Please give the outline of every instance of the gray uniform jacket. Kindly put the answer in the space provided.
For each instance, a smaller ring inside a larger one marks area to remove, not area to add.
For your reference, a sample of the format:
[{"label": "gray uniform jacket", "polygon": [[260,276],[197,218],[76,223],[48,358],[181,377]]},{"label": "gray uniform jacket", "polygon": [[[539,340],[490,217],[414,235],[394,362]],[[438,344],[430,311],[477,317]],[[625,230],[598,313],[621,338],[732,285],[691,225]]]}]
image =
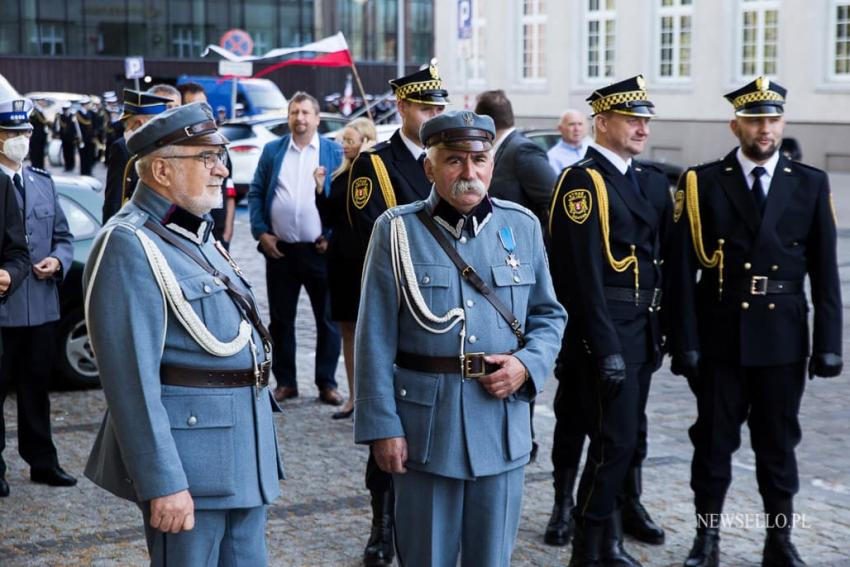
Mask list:
[{"label": "gray uniform jacket", "polygon": [[20,194],[12,186],[18,205],[24,212],[25,226],[31,263],[36,264],[50,255],[60,261],[61,268],[52,279],[40,280],[31,273],[0,307],[0,327],[22,327],[35,326],[58,320],[60,315],[58,288],[71,266],[73,259],[73,236],[69,230],[67,221],[59,202],[53,181],[48,173],[26,165],[21,172],[26,199],[23,204]]},{"label": "gray uniform jacket", "polygon": [[[215,370],[242,370],[252,368],[251,342],[229,357],[210,354],[184,329],[154,278],[154,274],[137,233],[141,232],[157,245],[173,272],[184,298],[214,337],[223,343],[234,340],[243,317],[220,282],[178,249],[143,226],[148,217],[163,223],[248,295],[252,292],[208,237],[209,227],[202,223],[195,234],[166,220],[175,206],[140,182],[130,201],[105,226],[96,239],[84,272],[88,328],[100,371],[108,408],[84,474],[94,482],[118,496],[135,501],[145,501],[189,488],[197,509],[247,508],[267,504],[277,497],[283,471],[277,448],[272,412],[279,410],[267,387],[199,388],[160,384],[160,367],[164,365]],[[265,358],[259,333],[253,328],[253,342],[259,347],[258,360]]]},{"label": "gray uniform jacket", "polygon": [[[390,209],[377,219],[366,258],[356,340],[355,439],[358,443],[399,436],[407,437],[409,468],[452,478],[466,479],[503,473],[528,463],[531,444],[529,403],[551,375],[566,321],[566,313],[556,299],[543,246],[540,224],[530,211],[513,203],[493,199],[492,214],[480,223],[477,237],[455,239],[444,231],[458,251],[522,323],[527,342],[519,351],[515,334],[488,301],[468,283],[414,213],[426,206],[432,211],[439,199],[433,189],[429,199]],[[396,352],[445,357],[459,356],[462,339],[465,352],[503,353],[511,351],[524,364],[530,375],[529,383],[503,401],[492,396],[475,380],[465,380],[458,374],[432,374],[395,367]],[[421,327],[403,295],[407,282],[398,285],[393,269],[392,220],[398,217],[404,224],[409,244],[409,255],[423,300],[434,315],[443,316],[452,308],[461,308],[465,315],[465,337],[460,337],[460,325],[440,335]],[[519,264],[515,269],[506,263],[508,253],[499,237],[500,230],[508,228],[513,232]]]}]

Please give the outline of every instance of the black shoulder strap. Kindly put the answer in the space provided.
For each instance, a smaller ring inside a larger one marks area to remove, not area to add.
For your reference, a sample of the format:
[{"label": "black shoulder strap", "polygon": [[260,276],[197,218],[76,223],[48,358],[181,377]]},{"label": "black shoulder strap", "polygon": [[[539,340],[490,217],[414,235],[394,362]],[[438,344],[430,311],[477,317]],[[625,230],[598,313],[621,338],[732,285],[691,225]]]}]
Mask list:
[{"label": "black shoulder strap", "polygon": [[521,348],[525,343],[525,338],[521,328],[521,324],[508,307],[504,305],[470,265],[461,257],[435,223],[425,207],[416,213],[425,226],[458,269],[463,277],[480,293],[490,302],[497,311],[508,323],[516,336]]},{"label": "black shoulder strap", "polygon": [[145,221],[144,226],[161,237],[165,241],[179,249],[209,274],[219,279],[225,284],[227,292],[236,305],[243,311],[261,335],[267,354],[271,352],[272,339],[269,332],[263,323],[255,304],[251,297],[245,295],[236,289],[229,277],[219,271],[197,253],[160,224],[149,218]]}]

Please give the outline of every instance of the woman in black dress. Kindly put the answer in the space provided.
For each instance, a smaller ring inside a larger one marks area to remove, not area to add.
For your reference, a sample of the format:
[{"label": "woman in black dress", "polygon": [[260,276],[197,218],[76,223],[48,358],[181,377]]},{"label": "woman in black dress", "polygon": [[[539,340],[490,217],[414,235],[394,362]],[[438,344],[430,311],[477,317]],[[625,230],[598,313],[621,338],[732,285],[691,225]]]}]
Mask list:
[{"label": "woman in black dress", "polygon": [[352,245],[356,242],[346,212],[349,171],[355,157],[362,151],[372,146],[376,140],[376,130],[373,122],[366,118],[358,118],[348,123],[341,133],[340,141],[344,150],[344,160],[340,167],[332,173],[331,192],[325,197],[322,189],[326,172],[320,167],[316,172],[317,202],[323,225],[332,229],[328,252],[329,287],[332,319],[338,323],[341,331],[344,361],[347,376],[349,397],[340,410],[332,415],[333,419],[344,419],[352,416],[354,399],[353,369],[355,324],[359,307],[361,266]]}]

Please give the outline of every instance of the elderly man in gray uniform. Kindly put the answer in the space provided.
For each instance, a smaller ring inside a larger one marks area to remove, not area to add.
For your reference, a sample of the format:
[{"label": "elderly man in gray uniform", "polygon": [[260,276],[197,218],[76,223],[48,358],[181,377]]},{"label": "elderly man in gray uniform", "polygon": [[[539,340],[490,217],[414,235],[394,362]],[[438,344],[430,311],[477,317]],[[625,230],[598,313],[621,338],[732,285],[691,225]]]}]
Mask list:
[{"label": "elderly man in gray uniform", "polygon": [[489,198],[487,192],[493,169],[491,149],[495,131],[492,119],[466,111],[445,113],[424,123],[420,135],[427,149],[425,171],[434,186],[428,199],[388,210],[376,221],[364,269],[362,298],[356,336],[355,441],[371,444],[379,468],[393,474],[396,503],[396,542],[401,565],[455,566],[460,555],[462,566],[509,566],[521,511],[524,471],[531,449],[529,404],[551,373],[567,316],[556,299],[548,269],[539,222],[530,211],[513,203]]},{"label": "elderly man in gray uniform", "polygon": [[[73,486],[78,481],[60,467],[51,434],[48,386],[55,356],[56,324],[60,316],[58,289],[73,260],[72,236],[65,216],[59,204],[55,187],[50,175],[42,169],[23,165],[33,128],[28,118],[34,106],[28,99],[16,98],[0,102],[0,179],[6,178],[12,187],[23,221],[31,260],[30,275],[0,306],[0,324],[4,346],[0,379],[0,453],[5,446],[5,424],[2,413],[2,404],[10,390],[15,391],[18,411],[19,453],[30,466],[31,481],[54,486]],[[0,496],[9,493],[4,481],[0,481]],[[0,456],[0,480],[5,472],[5,463]]]},{"label": "elderly man in gray uniform", "polygon": [[265,507],[278,496],[282,471],[271,412],[279,410],[268,389],[270,338],[260,319],[248,281],[224,249],[212,241],[209,210],[221,205],[221,184],[227,176],[225,138],[217,129],[210,107],[202,102],[168,110],[141,127],[127,143],[136,156],[140,180],[130,201],[105,226],[95,241],[84,275],[86,310],[90,337],[98,361],[108,408],[85,472],[100,487],[138,504],[142,512],[152,565],[266,565]]}]

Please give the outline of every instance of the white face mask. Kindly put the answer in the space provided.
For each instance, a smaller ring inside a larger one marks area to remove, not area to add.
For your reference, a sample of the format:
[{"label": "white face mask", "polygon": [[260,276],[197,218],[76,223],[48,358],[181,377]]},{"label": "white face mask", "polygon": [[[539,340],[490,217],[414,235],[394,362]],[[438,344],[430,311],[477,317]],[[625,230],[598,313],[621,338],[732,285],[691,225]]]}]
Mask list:
[{"label": "white face mask", "polygon": [[29,149],[29,138],[26,136],[18,136],[4,140],[2,153],[13,162],[20,163],[23,161],[27,154]]}]

